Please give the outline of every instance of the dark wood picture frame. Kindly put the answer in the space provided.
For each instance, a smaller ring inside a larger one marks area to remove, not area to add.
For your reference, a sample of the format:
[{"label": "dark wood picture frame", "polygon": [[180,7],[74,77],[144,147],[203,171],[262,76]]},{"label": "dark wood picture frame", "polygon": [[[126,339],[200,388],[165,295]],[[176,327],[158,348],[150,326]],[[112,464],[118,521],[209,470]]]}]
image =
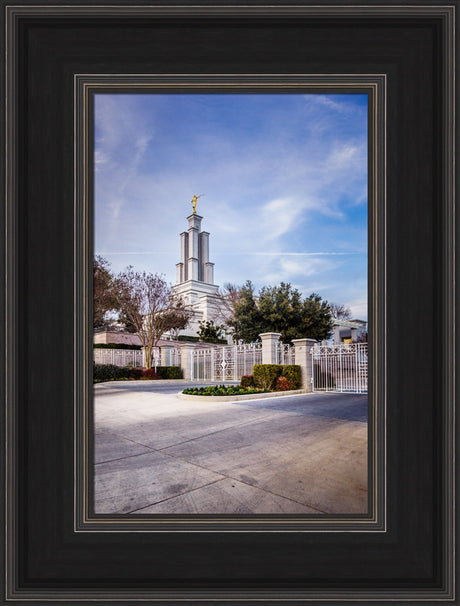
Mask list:
[{"label": "dark wood picture frame", "polygon": [[[5,445],[4,482],[4,603],[166,602],[271,603],[429,602],[456,601],[454,465],[455,326],[455,236],[459,225],[455,213],[455,152],[459,137],[455,119],[456,2],[371,3],[291,3],[167,2],[60,3],[54,0],[45,4],[3,0],[3,79],[5,160],[2,181],[6,195],[6,212],[2,217],[5,273],[3,375],[6,402],[2,436]],[[85,186],[74,160],[81,124],[73,119],[78,74],[194,75],[249,78],[252,73],[283,76],[332,74],[384,76],[387,99],[385,134],[386,161],[379,170],[386,184],[386,212],[374,213],[375,233],[386,234],[381,258],[382,288],[370,289],[371,307],[386,311],[375,323],[372,338],[383,362],[374,371],[373,384],[385,392],[386,412],[379,427],[385,438],[385,520],[375,530],[277,527],[270,519],[262,526],[225,528],[218,520],[208,527],[161,526],[153,530],[94,527],[90,533],[79,524],[75,479],[82,475],[79,435],[86,431],[73,407],[88,388],[89,364],[78,358],[87,324],[88,273],[84,255],[87,220],[77,203]]]},{"label": "dark wood picture frame", "polygon": [[75,457],[77,470],[75,492],[75,530],[80,531],[109,530],[115,532],[130,530],[182,532],[203,530],[272,532],[279,531],[384,531],[386,527],[386,450],[385,427],[386,402],[385,381],[373,381],[373,377],[385,376],[385,361],[383,353],[386,347],[385,316],[385,254],[386,194],[385,188],[386,132],[386,103],[387,85],[385,75],[285,75],[281,76],[253,74],[244,76],[186,75],[118,75],[76,74],[75,79],[75,165],[76,193],[75,201],[76,283],[91,286],[94,222],[93,163],[94,101],[95,95],[108,94],[202,93],[275,94],[366,94],[368,109],[368,242],[369,291],[374,293],[374,300],[369,309],[369,330],[374,336],[371,343],[368,419],[368,507],[366,512],[358,515],[345,514],[311,515],[210,515],[138,515],[95,514],[92,507],[94,456],[93,424],[94,412],[94,393],[90,378],[93,364],[91,291],[86,295],[77,290],[75,294],[75,359],[81,362],[76,367],[75,412]]}]

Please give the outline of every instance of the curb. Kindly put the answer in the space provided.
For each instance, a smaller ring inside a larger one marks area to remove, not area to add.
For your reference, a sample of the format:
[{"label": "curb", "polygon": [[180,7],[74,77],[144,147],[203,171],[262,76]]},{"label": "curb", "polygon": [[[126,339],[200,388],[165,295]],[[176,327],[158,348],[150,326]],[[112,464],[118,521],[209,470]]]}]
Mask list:
[{"label": "curb", "polygon": [[203,396],[179,393],[178,392],[177,397],[184,400],[199,401],[209,401],[213,402],[220,401],[226,402],[237,401],[244,401],[256,399],[264,399],[284,397],[286,396],[312,393],[302,389],[298,390],[294,390],[281,392],[273,392],[257,394],[217,396]]}]

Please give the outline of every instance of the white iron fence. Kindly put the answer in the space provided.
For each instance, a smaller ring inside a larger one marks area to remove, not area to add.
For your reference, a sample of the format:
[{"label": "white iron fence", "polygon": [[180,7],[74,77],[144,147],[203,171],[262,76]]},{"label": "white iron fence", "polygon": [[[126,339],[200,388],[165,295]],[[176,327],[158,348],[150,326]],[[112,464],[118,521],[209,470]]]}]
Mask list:
[{"label": "white iron fence", "polygon": [[169,362],[170,363],[166,365],[175,366],[181,366],[181,349],[179,348],[175,348],[170,351]]},{"label": "white iron fence", "polygon": [[180,347],[174,347],[169,346],[165,347],[161,347],[162,355],[162,361],[163,365],[168,366],[181,366],[181,351]]},{"label": "white iron fence", "polygon": [[[142,367],[144,364],[143,351],[140,350],[94,348],[94,361],[98,364],[110,364],[122,367]],[[153,350],[154,365],[156,366],[160,365],[160,352],[158,347]]]},{"label": "white iron fence", "polygon": [[313,368],[313,391],[343,392],[366,393],[368,389],[368,343],[355,343],[353,344],[343,344],[332,346],[324,346],[316,345],[311,349]]},{"label": "white iron fence", "polygon": [[[311,349],[313,376],[313,391],[366,393],[368,389],[368,343],[356,343],[331,346],[316,345]],[[218,382],[239,381],[243,375],[252,375],[254,365],[263,363],[262,354],[262,343],[222,346],[196,347],[190,353],[190,371],[192,380],[214,381]],[[118,366],[142,367],[144,363],[143,350],[114,349],[94,348],[94,362],[101,364],[112,364]],[[272,358],[276,363],[284,365],[295,364],[295,347],[278,342],[274,347]],[[176,347],[167,349],[164,362],[172,366],[182,366],[181,349]],[[161,366],[160,347],[153,349],[154,366]]]},{"label": "white iron fence", "polygon": [[276,363],[282,365],[291,365],[295,364],[295,347],[288,344],[283,343],[279,342],[276,345],[276,350],[275,355]]},{"label": "white iron fence", "polygon": [[252,374],[253,365],[262,363],[262,343],[255,343],[253,344],[248,344],[202,348],[196,348],[191,351],[191,380],[230,381],[240,380],[241,376]]}]

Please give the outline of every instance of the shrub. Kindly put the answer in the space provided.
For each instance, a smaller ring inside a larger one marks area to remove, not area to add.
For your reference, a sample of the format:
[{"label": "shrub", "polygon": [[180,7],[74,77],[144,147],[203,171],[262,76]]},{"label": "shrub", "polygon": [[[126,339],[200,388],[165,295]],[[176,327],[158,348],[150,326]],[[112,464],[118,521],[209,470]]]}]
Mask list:
[{"label": "shrub", "polygon": [[141,378],[143,374],[144,369],[139,367],[131,367],[129,371],[129,375],[128,375],[130,379],[135,379],[137,380]]},{"label": "shrub", "polygon": [[200,342],[211,343],[222,344],[227,345],[227,339],[218,338],[214,339],[209,338],[205,339],[201,339],[200,337],[196,336],[183,335],[179,335],[176,340],[178,341],[191,342]]},{"label": "shrub", "polygon": [[241,377],[241,381],[240,383],[241,387],[246,388],[254,387],[255,384],[253,375],[245,375]]},{"label": "shrub", "polygon": [[290,385],[290,389],[294,390],[296,389],[300,389],[302,386],[301,367],[298,365],[283,365],[282,367],[281,376],[288,379]]},{"label": "shrub", "polygon": [[165,379],[182,379],[182,369],[178,366],[158,366],[156,370],[158,378]]},{"label": "shrub", "polygon": [[158,378],[154,368],[147,368],[149,369],[144,369],[142,373],[142,377],[141,377],[143,380],[156,379]]},{"label": "shrub", "polygon": [[292,387],[291,383],[287,378],[283,376],[279,376],[276,380],[276,384],[275,389],[277,391],[288,391],[292,389]]},{"label": "shrub", "polygon": [[128,378],[130,369],[126,367],[121,367],[109,364],[99,364],[93,363],[93,381],[96,382],[114,380],[124,379]]},{"label": "shrub", "polygon": [[264,389],[271,390],[275,388],[276,382],[277,377],[281,375],[282,367],[281,365],[273,364],[255,364],[253,370],[254,384],[258,387]]},{"label": "shrub", "polygon": [[[301,373],[301,369],[299,365],[288,365],[266,364],[258,364],[254,366],[253,372],[254,384],[258,387],[271,390],[278,390],[277,381],[278,377],[283,377],[287,379],[290,390],[300,389],[302,384]],[[283,381],[281,384],[286,385]]]}]

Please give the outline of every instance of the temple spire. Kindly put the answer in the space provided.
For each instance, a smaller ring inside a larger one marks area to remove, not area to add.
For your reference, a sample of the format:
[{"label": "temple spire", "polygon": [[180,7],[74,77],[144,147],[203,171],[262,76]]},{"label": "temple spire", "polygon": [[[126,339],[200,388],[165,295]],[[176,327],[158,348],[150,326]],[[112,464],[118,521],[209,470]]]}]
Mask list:
[{"label": "temple spire", "polygon": [[212,285],[214,281],[214,264],[209,262],[209,233],[205,231],[201,231],[201,222],[203,218],[195,212],[187,217],[188,223],[188,230],[181,233],[180,238],[181,261],[176,264],[177,272],[177,285],[190,280],[201,282]]},{"label": "temple spire", "polygon": [[209,262],[209,233],[200,229],[203,217],[194,212],[187,217],[188,228],[180,234],[180,262],[176,264],[177,272],[177,282],[172,288],[173,294],[180,297],[187,306],[192,310],[193,314],[184,333],[191,336],[199,336],[200,322],[205,321],[217,321],[221,316],[221,298],[219,294],[219,286],[214,283],[214,263]]}]

